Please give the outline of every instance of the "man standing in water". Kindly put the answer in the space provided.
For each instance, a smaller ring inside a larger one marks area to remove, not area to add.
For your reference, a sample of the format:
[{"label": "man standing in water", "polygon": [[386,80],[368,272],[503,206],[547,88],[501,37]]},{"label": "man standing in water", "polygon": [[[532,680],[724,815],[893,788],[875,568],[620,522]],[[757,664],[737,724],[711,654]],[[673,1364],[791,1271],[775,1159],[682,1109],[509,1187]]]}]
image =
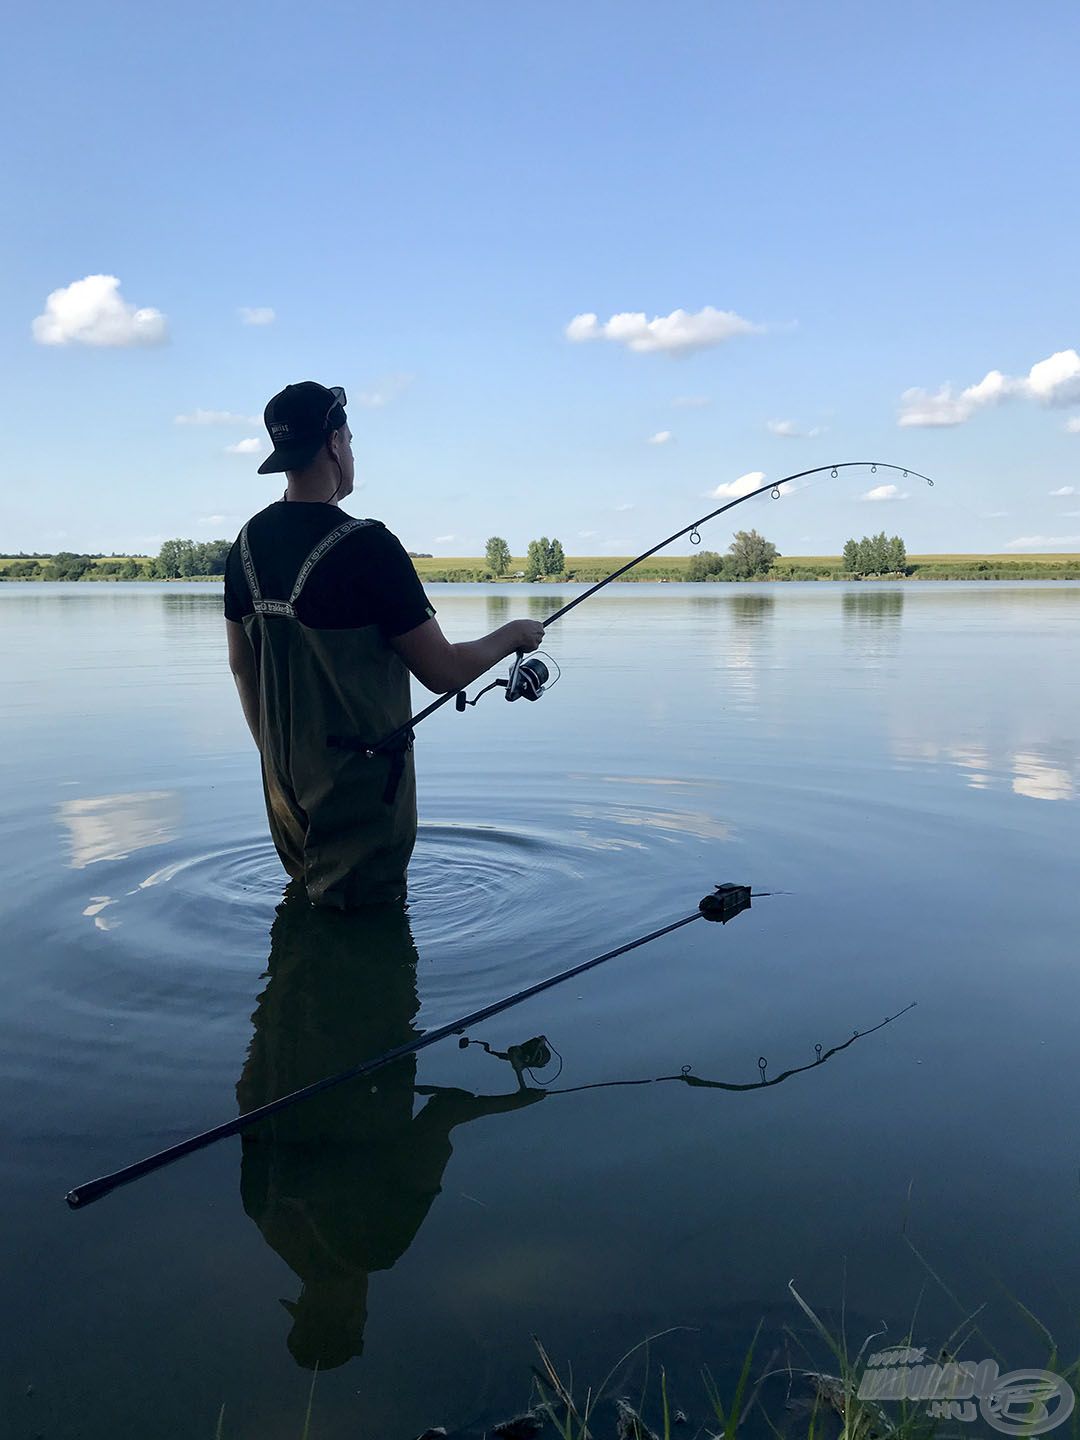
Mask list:
[{"label": "man standing in water", "polygon": [[258,473],[286,473],[287,487],[281,498],[246,523],[228,557],[225,578],[225,608],[229,660],[247,722],[260,752],[265,800],[272,838],[286,871],[303,881],[313,904],[341,909],[402,898],[416,834],[416,793],[410,735],[394,751],[373,757],[327,746],[328,735],[349,735],[374,743],[405,724],[411,715],[409,671],[436,694],[458,690],[507,656],[539,647],[544,626],[533,620],[514,620],[482,638],[455,645],[446,640],[410,560],[398,540],[377,520],[348,518],[338,506],[353,490],[354,463],[344,390],[308,381],[288,386],[269,401],[263,416],[274,448]]}]

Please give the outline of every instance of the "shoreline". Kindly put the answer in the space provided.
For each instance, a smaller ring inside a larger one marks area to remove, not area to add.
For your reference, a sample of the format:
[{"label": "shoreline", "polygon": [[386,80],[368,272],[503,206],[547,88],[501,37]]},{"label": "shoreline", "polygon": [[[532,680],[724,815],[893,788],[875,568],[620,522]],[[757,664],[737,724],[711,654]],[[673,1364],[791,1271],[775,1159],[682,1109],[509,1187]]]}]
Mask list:
[{"label": "shoreline", "polygon": [[[718,576],[691,582],[686,574],[694,556],[649,557],[632,572],[611,583],[622,584],[652,583],[737,585],[817,581],[853,583],[904,583],[923,580],[969,581],[974,580],[1080,580],[1080,552],[1045,554],[959,553],[910,555],[904,571],[865,576],[844,571],[841,556],[780,556],[769,573],[746,580]],[[479,557],[413,556],[413,564],[422,583],[507,585],[532,584],[556,585],[596,583],[633,557],[568,557],[563,574],[525,581],[522,560],[512,559],[513,573],[496,577]],[[44,581],[67,584],[152,583],[177,584],[222,582],[221,574],[164,577],[147,574],[153,557],[94,556],[89,570],[78,577],[51,576],[46,573],[53,556],[0,556],[0,582],[23,583]],[[132,562],[143,573],[120,575],[115,570]],[[20,573],[31,565],[36,565],[39,573]]]}]

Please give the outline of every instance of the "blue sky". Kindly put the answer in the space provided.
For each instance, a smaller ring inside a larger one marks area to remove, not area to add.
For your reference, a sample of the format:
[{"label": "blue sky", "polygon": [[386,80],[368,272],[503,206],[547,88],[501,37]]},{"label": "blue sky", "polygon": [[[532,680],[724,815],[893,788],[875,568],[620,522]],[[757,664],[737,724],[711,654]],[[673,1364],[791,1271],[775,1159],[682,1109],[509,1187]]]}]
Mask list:
[{"label": "blue sky", "polygon": [[[7,458],[0,496],[0,549],[155,550],[165,536],[227,537],[280,489],[254,472],[267,447],[259,415],[268,396],[289,381],[310,378],[347,387],[361,486],[346,509],[383,518],[411,549],[474,554],[492,532],[519,551],[540,532],[560,536],[568,553],[630,553],[705,511],[714,489],[760,470],[770,479],[819,463],[872,456],[933,474],[934,491],[899,482],[895,497],[859,498],[894,476],[847,476],[783,498],[750,502],[706,532],[706,545],[722,550],[736,526],[758,526],[786,553],[836,553],[848,534],[899,530],[912,550],[1080,549],[1080,298],[1077,257],[1080,10],[1068,4],[637,3],[631,0],[286,5],[278,1],[150,7],[118,1],[23,7],[7,21],[0,90],[6,134],[0,340]],[[201,411],[236,417],[211,423],[176,423]]]}]

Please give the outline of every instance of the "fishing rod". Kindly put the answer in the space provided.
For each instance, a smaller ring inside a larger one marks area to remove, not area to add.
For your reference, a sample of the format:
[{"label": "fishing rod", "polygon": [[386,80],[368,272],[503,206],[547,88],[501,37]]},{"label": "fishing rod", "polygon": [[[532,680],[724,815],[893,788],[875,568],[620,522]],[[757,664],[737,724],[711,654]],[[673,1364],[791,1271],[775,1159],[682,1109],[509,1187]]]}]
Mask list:
[{"label": "fishing rod", "polygon": [[750,887],[729,882],[716,886],[691,914],[522,989],[447,1024],[424,1032],[414,1039],[338,1073],[322,1079],[179,1142],[137,1162],[73,1188],[64,1198],[71,1209],[83,1208],[118,1187],[144,1177],[173,1162],[232,1135],[295,1104],[352,1079],[370,1075],[397,1060],[419,1052],[442,1039],[488,1019],[597,966],[702,919],[725,924],[751,907],[751,900],[768,892],[752,892]]},{"label": "fishing rod", "polygon": [[544,1087],[548,1095],[581,1093],[588,1090],[603,1088],[631,1087],[670,1082],[680,1082],[690,1087],[717,1089],[735,1093],[746,1093],[778,1085],[792,1077],[818,1067],[860,1040],[889,1025],[915,1007],[916,1002],[911,1002],[900,1010],[886,1017],[877,1024],[864,1031],[855,1030],[849,1038],[825,1050],[820,1043],[815,1045],[815,1059],[802,1065],[791,1067],[772,1077],[767,1077],[768,1060],[762,1055],[758,1060],[759,1080],[739,1083],[713,1080],[694,1074],[691,1066],[683,1066],[678,1074],[637,1079],[595,1082],[555,1089]]},{"label": "fishing rod", "polygon": [[[496,688],[505,688],[507,701],[524,698],[535,702],[549,687],[550,672],[542,659],[525,659],[523,652],[518,652],[507,679],[498,679],[482,689],[472,700],[467,700],[464,691],[448,691],[374,744],[354,737],[334,735],[327,737],[327,746],[360,752],[370,759],[382,751],[409,745],[416,725],[435,713],[451,700],[455,700],[458,712],[477,703],[481,696]],[[542,622],[546,629],[609,584],[680,538],[688,535],[692,544],[700,544],[699,527],[741,504],[767,492],[776,500],[781,499],[782,487],[805,477],[829,471],[831,478],[837,478],[840,470],[848,468],[869,468],[872,474],[882,469],[921,479],[933,488],[934,480],[909,468],[880,462],[840,462],[810,468],[762,485],[704,515],[625,563],[554,612]]]},{"label": "fishing rod", "polygon": [[[546,1035],[534,1036],[501,1052],[485,1042],[464,1037],[457,1042],[462,1049],[476,1045],[495,1058],[507,1061],[513,1069],[520,1089],[527,1090],[524,1077],[528,1075],[533,1089],[543,1090],[546,1095],[566,1095],[607,1088],[634,1088],[674,1082],[693,1087],[723,1090],[734,1093],[746,1093],[778,1085],[797,1075],[816,1068],[862,1039],[893,1023],[916,1006],[914,1000],[867,1030],[854,1030],[849,1038],[826,1049],[819,1043],[814,1045],[815,1059],[804,1064],[790,1067],[770,1078],[767,1074],[769,1062],[765,1056],[758,1057],[759,1080],[751,1082],[727,1082],[696,1076],[691,1065],[685,1065],[675,1074],[590,1082],[553,1088],[563,1069],[562,1057]],[[537,1075],[534,1071],[546,1069],[554,1057],[558,1062],[558,1068],[551,1077]],[[441,1087],[420,1085],[414,1087],[418,1095],[435,1095]]]}]

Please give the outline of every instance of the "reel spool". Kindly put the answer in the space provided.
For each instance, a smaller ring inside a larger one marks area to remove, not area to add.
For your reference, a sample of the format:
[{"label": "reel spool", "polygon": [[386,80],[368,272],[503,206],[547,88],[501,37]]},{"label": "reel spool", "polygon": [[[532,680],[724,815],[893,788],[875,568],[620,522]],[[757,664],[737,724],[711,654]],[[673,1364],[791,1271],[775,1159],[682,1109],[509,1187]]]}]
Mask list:
[{"label": "reel spool", "polygon": [[[542,659],[536,654],[526,659],[523,652],[518,652],[507,679],[497,679],[482,689],[471,700],[461,691],[456,696],[456,708],[460,714],[468,707],[475,706],[481,697],[496,688],[503,688],[508,702],[523,698],[534,702],[561,677],[561,669],[549,654]],[[551,680],[551,673],[546,659],[556,669],[555,677]]]},{"label": "reel spool", "polygon": [[527,659],[520,652],[511,668],[506,685],[505,700],[512,701],[522,698],[535,702],[544,691],[550,678],[550,671],[544,661],[534,656]]}]

